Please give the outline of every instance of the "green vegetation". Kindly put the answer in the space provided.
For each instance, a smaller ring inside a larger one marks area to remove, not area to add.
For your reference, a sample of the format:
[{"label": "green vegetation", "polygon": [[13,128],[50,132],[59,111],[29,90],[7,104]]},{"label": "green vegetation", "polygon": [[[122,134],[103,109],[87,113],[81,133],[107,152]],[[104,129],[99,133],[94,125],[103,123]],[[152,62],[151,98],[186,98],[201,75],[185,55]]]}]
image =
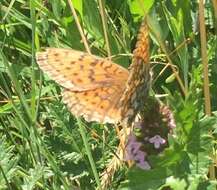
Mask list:
[{"label": "green vegetation", "polygon": [[[72,0],[73,4],[92,53],[102,57],[114,54],[113,61],[127,68],[131,61],[131,53],[135,45],[137,33],[142,19],[148,12],[148,24],[150,29],[152,80],[151,94],[156,96],[162,103],[170,107],[176,122],[176,127],[169,137],[169,145],[161,154],[150,156],[149,161],[152,167],[150,170],[142,170],[134,166],[130,168],[126,164],[107,170],[119,143],[119,138],[113,126],[87,122],[73,117],[61,100],[61,87],[40,71],[35,59],[35,53],[43,47],[63,47],[86,51],[80,33],[69,5],[70,0],[0,0],[0,186],[0,190],[61,189],[96,189],[105,188],[110,189],[155,190],[159,189],[192,190],[206,190],[216,189],[216,167],[217,111],[217,66],[217,4],[215,0],[206,1],[203,8],[201,2],[194,0],[166,0],[162,1],[146,0],[104,1],[90,0]],[[107,178],[100,175],[110,171]],[[108,44],[105,39],[104,28],[108,38]],[[103,26],[103,19],[107,24]],[[206,65],[208,59],[208,69]]]}]

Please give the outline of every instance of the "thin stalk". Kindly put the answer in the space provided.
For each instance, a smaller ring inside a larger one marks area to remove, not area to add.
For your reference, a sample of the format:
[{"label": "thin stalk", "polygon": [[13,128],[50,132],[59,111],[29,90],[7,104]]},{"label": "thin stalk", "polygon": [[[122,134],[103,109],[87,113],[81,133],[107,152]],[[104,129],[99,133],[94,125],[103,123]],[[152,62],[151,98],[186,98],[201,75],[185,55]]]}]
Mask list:
[{"label": "thin stalk", "polygon": [[97,185],[99,189],[102,189],[101,186],[98,173],[97,172],[96,166],[94,162],[90,147],[88,143],[87,137],[85,133],[85,130],[80,119],[78,117],[77,119],[79,128],[82,138],[85,148],[85,149],[87,153],[88,158],[93,172],[95,180],[96,180]]},{"label": "thin stalk", "polygon": [[8,181],[3,169],[0,163],[0,170],[5,181],[9,190],[11,190],[12,189],[10,184],[9,181]]},{"label": "thin stalk", "polygon": [[42,147],[41,149],[42,153],[49,162],[49,164],[52,169],[53,170],[56,177],[58,176],[63,185],[63,189],[67,190],[71,189],[70,190],[74,188],[71,187],[69,188],[70,185],[68,183],[64,175],[61,171],[61,170],[58,165],[56,161],[50,152],[47,148],[45,144],[39,135],[38,137],[41,143]]},{"label": "thin stalk", "polygon": [[[152,27],[148,27],[150,28],[150,30],[155,37],[156,35],[156,39],[157,38],[161,48],[165,54],[166,57],[168,61],[170,67],[172,71],[173,72],[176,79],[179,84],[180,87],[185,97],[187,94],[187,90],[184,85],[180,77],[178,72],[177,71],[174,67],[174,65],[170,57],[168,52],[167,51],[166,47],[162,41],[160,36],[159,33],[153,30],[152,31]],[[148,24],[152,24],[151,18],[147,17],[149,18],[147,20],[149,21]]]},{"label": "thin stalk", "polygon": [[[205,23],[204,12],[204,7],[203,0],[199,0],[199,24],[200,30],[201,48],[201,52],[203,68],[204,80],[204,88],[205,106],[205,111],[206,115],[210,116],[211,114],[211,106],[210,93],[209,84],[209,80],[208,73],[209,75],[208,66],[207,48],[206,46],[207,42],[206,35]],[[210,169],[209,167],[210,179],[213,180],[215,179],[215,169],[214,164],[211,164]]]},{"label": "thin stalk", "polygon": [[[30,8],[32,27],[32,45],[31,43],[32,51],[32,62],[31,73],[32,71],[31,78],[31,83],[32,87],[31,92],[31,105],[32,123],[33,123],[32,127],[34,128],[33,132],[35,140],[38,140],[35,133],[38,133],[36,127],[38,110],[40,98],[40,95],[37,101],[36,92],[36,81],[35,77],[36,75],[35,71],[36,69],[35,54],[36,50],[35,45],[35,40],[36,32],[35,34],[36,25],[35,0],[31,0],[30,3]],[[43,165],[43,163],[41,157],[39,143],[36,143],[36,146],[38,158],[41,164]]]},{"label": "thin stalk", "polygon": [[86,50],[90,55],[91,53],[91,52],[86,38],[82,29],[81,25],[80,25],[78,17],[73,5],[72,0],[68,0],[68,3],[72,12],[74,18],[78,29],[80,34]]},{"label": "thin stalk", "polygon": [[0,52],[0,56],[2,57],[3,61],[3,63],[8,70],[8,73],[14,85],[14,87],[24,108],[26,113],[27,113],[28,117],[31,123],[31,114],[29,110],[29,107],[26,102],[25,97],[18,81],[15,73],[13,69],[9,63],[8,62],[8,61],[2,51],[1,49]]},{"label": "thin stalk", "polygon": [[217,31],[217,0],[212,0],[214,10],[215,20],[214,22],[216,27],[215,26],[216,33]]},{"label": "thin stalk", "polygon": [[205,26],[204,9],[203,0],[200,0],[199,5],[199,11],[200,29],[201,47],[201,52],[203,68],[204,80],[204,87],[205,105],[205,110],[206,114],[210,116],[211,114],[211,107],[210,94],[209,85],[209,81],[208,72],[209,74],[208,67],[208,61],[207,50],[206,43],[207,45],[206,32]]},{"label": "thin stalk", "polygon": [[2,19],[2,22],[4,22],[4,21],[7,17],[8,16],[10,11],[14,4],[16,0],[12,0],[9,5],[5,14]]},{"label": "thin stalk", "polygon": [[36,112],[35,114],[36,108],[36,89],[35,72],[36,65],[35,62],[35,29],[36,27],[35,10],[34,0],[31,0],[30,3],[30,10],[32,26],[32,46],[31,44],[32,50],[32,58],[31,79],[31,86],[32,84],[31,93],[31,112],[33,120],[34,120],[33,123],[35,123],[36,119]]},{"label": "thin stalk", "polygon": [[112,59],[110,58],[111,56],[111,52],[109,42],[108,36],[108,32],[106,31],[108,31],[107,20],[105,14],[105,9],[104,5],[103,0],[98,0],[99,4],[100,16],[101,14],[102,21],[103,29],[105,40],[107,52],[109,59]]},{"label": "thin stalk", "polygon": [[[178,69],[179,68],[174,65],[170,65],[170,63],[167,63],[163,68],[152,82],[153,85],[157,80],[165,71],[169,66],[174,67],[177,71],[177,73],[179,73]],[[189,43],[192,41],[190,40],[192,39],[188,38],[186,39],[180,44],[172,51],[170,53],[168,56],[170,57],[181,48],[187,43]],[[159,62],[158,64],[160,64]]]},{"label": "thin stalk", "polygon": [[[23,117],[20,113],[16,107],[16,103],[13,101],[11,93],[8,86],[7,85],[6,81],[2,75],[0,75],[0,78],[4,85],[6,90],[7,95],[10,99],[11,105],[12,103],[12,108],[13,108],[16,114],[16,115],[21,123],[24,127],[23,130],[26,130],[26,132],[29,132],[29,127],[28,125],[23,118]],[[34,151],[32,151],[33,149],[31,146],[33,145],[29,144],[30,148],[30,151],[32,155],[33,160],[32,158],[33,163],[34,162],[36,162],[35,156],[34,155]],[[21,154],[20,149],[19,152],[18,150],[19,154]],[[15,143],[16,147],[18,146]],[[16,126],[18,126],[17,124]],[[7,131],[7,128],[6,129]]]}]

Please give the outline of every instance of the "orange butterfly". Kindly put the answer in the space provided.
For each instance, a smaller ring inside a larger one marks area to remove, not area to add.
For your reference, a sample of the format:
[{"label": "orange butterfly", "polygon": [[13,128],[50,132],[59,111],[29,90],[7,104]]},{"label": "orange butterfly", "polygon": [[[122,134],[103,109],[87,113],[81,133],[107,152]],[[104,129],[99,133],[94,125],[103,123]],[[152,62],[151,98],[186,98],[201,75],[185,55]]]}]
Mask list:
[{"label": "orange butterfly", "polygon": [[149,45],[147,25],[143,22],[139,32],[138,39],[135,50],[134,49],[132,63],[129,71],[123,67],[108,60],[82,52],[74,50],[58,48],[46,48],[46,52],[38,52],[36,56],[39,67],[60,85],[64,88],[62,94],[64,103],[66,103],[70,111],[76,116],[83,116],[88,121],[96,121],[102,123],[115,123],[122,121],[132,122],[138,112],[144,107],[145,99],[148,90],[150,78],[149,73]]}]

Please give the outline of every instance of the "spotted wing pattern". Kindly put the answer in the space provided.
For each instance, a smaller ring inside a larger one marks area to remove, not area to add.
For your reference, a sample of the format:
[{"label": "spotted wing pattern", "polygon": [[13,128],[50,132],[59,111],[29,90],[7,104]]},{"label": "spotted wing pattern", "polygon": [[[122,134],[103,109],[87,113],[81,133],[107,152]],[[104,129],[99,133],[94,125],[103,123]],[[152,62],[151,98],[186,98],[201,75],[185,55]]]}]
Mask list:
[{"label": "spotted wing pattern", "polygon": [[37,62],[42,70],[50,76],[54,80],[64,88],[63,93],[63,100],[68,106],[71,112],[76,116],[83,116],[88,121],[95,121],[103,123],[112,123],[121,120],[120,111],[120,100],[121,96],[124,92],[126,82],[129,75],[128,70],[106,59],[104,59],[81,52],[73,50],[57,48],[47,48],[45,52],[40,52],[36,54]]},{"label": "spotted wing pattern", "polygon": [[76,92],[66,89],[63,92],[63,102],[67,104],[69,108],[70,111],[76,116],[83,116],[86,121],[96,121],[100,123],[116,123],[116,122],[121,120],[120,109],[121,106],[120,101],[121,96],[124,92],[125,84],[115,84],[115,85],[107,87],[102,87],[87,91],[80,92]]},{"label": "spotted wing pattern", "polygon": [[136,47],[133,52],[133,56],[132,63],[129,69],[129,76],[126,85],[125,91],[122,97],[121,98],[122,105],[121,110],[121,117],[123,121],[124,119],[127,123],[131,123],[134,119],[137,113],[138,113],[144,109],[145,101],[148,94],[148,92],[150,84],[150,73],[149,52],[149,44],[148,27],[146,21],[144,20],[140,28],[139,33],[137,39]]},{"label": "spotted wing pattern", "polygon": [[109,86],[117,81],[125,79],[128,77],[128,71],[124,68],[108,60],[82,52],[74,50],[58,48],[46,48],[46,52],[38,52],[36,56],[37,58],[37,62],[42,70],[50,76],[54,80],[62,86],[66,88],[70,89],[74,91],[80,91],[94,89],[98,87],[105,86]]},{"label": "spotted wing pattern", "polygon": [[149,42],[148,37],[147,26],[144,21],[141,26],[136,47],[133,53],[133,59],[129,71],[122,67],[108,60],[79,51],[59,48],[46,48],[46,51],[37,53],[36,58],[40,68],[59,84],[64,87],[63,94],[63,100],[67,105],[72,113],[76,116],[83,116],[88,121],[96,121],[102,123],[114,123],[125,120],[129,123],[132,122],[135,116],[144,106],[145,99],[147,95],[150,80],[149,71]]}]

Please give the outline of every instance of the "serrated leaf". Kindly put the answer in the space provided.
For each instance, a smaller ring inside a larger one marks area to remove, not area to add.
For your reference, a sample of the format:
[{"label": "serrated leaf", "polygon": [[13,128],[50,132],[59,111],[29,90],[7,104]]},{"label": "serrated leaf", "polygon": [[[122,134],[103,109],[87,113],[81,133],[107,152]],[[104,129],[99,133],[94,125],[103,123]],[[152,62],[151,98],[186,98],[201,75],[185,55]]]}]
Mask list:
[{"label": "serrated leaf", "polygon": [[176,190],[185,190],[187,185],[186,181],[183,179],[174,178],[173,176],[172,176],[168,178],[167,177],[166,182],[164,186],[168,186],[173,189]]}]

